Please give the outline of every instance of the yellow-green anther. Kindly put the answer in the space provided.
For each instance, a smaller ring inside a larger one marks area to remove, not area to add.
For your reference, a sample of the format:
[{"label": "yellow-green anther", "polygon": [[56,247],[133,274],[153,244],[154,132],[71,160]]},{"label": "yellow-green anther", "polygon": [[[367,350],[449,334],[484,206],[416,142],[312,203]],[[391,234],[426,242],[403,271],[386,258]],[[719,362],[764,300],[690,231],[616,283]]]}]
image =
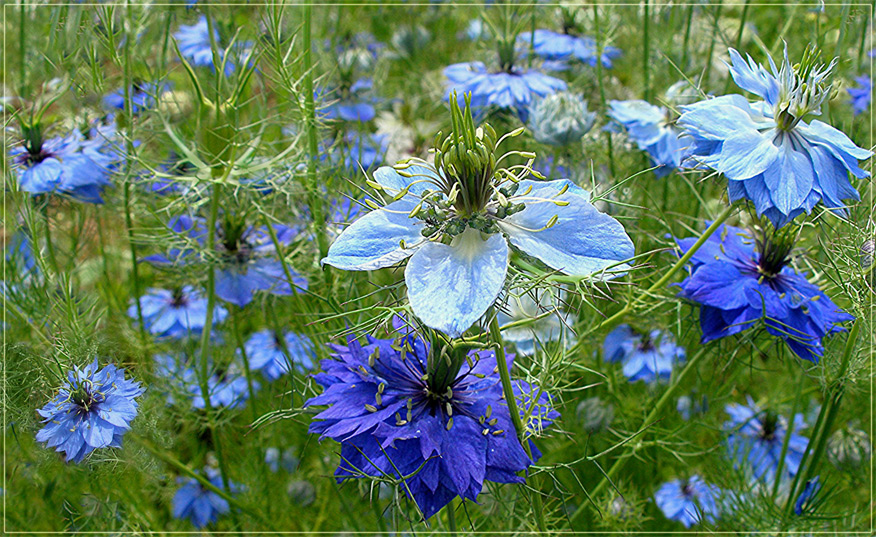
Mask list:
[{"label": "yellow-green anther", "polygon": [[377,410],[378,409],[374,406],[369,404],[365,404],[364,406],[366,410],[367,410],[370,412],[376,412]]}]

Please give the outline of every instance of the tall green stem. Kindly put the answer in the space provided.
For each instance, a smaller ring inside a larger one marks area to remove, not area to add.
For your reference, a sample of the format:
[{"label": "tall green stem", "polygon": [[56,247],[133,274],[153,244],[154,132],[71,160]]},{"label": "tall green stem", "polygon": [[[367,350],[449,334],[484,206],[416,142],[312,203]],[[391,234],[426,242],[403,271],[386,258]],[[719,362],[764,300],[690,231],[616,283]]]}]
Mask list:
[{"label": "tall green stem", "polygon": [[[502,336],[497,316],[493,314],[489,328],[490,334],[495,347],[495,351],[503,393],[517,437],[530,460],[532,460],[532,455],[525,429],[521,420],[512,384]],[[536,524],[539,532],[543,533],[547,532],[545,522],[542,502],[539,490],[535,486],[532,495],[532,510],[536,520]]]},{"label": "tall green stem", "polygon": [[[606,105],[606,101],[603,78],[603,67],[602,62],[603,44],[601,40],[601,33],[599,21],[599,5],[593,5],[594,15],[594,24],[596,31],[596,38],[597,60],[596,64],[598,85],[600,98],[600,104],[601,110],[605,111]],[[609,170],[612,177],[616,174],[612,143],[612,134],[606,130],[605,134],[607,145],[607,149],[609,164]]]},{"label": "tall green stem", "polygon": [[644,99],[650,102],[650,53],[649,30],[649,18],[650,13],[649,6],[649,0],[645,0],[644,4],[643,23],[643,49],[642,53],[643,61],[644,83]]}]

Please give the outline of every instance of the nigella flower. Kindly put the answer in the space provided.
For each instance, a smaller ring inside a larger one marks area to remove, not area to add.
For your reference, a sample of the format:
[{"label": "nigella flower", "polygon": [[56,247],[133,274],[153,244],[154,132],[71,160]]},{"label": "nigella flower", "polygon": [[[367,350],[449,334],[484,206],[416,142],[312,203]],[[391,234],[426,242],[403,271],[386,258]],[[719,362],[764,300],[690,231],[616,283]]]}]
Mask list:
[{"label": "nigella flower", "polygon": [[[788,424],[786,419],[770,411],[761,411],[749,395],[747,406],[734,403],[726,406],[725,411],[730,415],[730,420],[724,424],[724,429],[728,432],[727,443],[729,453],[737,465],[751,471],[754,478],[772,484],[776,477],[785,439],[788,433]],[[809,440],[798,432],[806,426],[801,413],[794,416],[794,429],[789,439],[780,480],[784,480],[795,475],[799,470],[800,464]]]},{"label": "nigella flower", "polygon": [[244,346],[251,370],[261,371],[264,376],[272,381],[277,379],[291,370],[292,366],[296,366],[300,369],[309,370],[313,368],[313,360],[315,352],[311,340],[305,336],[296,334],[290,331],[282,334],[269,330],[262,330],[253,333]]},{"label": "nigella flower", "polygon": [[[230,511],[230,504],[219,495],[203,486],[200,482],[193,478],[185,478],[179,477],[176,481],[182,485],[173,497],[173,516],[178,519],[189,519],[196,528],[202,528],[215,521],[222,515]],[[223,482],[219,471],[208,466],[204,472],[207,480],[218,489],[223,489]],[[232,493],[238,492],[243,488],[236,483],[228,482]]]},{"label": "nigella flower", "polygon": [[[816,286],[808,282],[804,274],[797,273],[790,265],[794,239],[793,230],[761,232],[756,237],[742,229],[723,224],[692,257],[689,277],[680,283],[681,290],[678,295],[701,305],[700,321],[703,343],[734,334],[753,327],[762,319],[768,332],[782,339],[797,356],[816,363],[823,353],[823,337],[845,329],[839,324],[853,319]],[[697,238],[677,239],[682,254],[692,246]]]},{"label": "nigella flower", "polygon": [[809,213],[820,200],[829,208],[842,210],[846,199],[860,200],[860,196],[849,181],[848,172],[861,179],[870,175],[858,166],[858,160],[870,158],[871,152],[855,145],[845,134],[825,123],[815,120],[808,124],[802,120],[807,114],[820,114],[820,106],[833,90],[827,81],[836,60],[828,66],[816,65],[817,55],[808,50],[797,68],[792,67],[786,51],[781,70],[770,60],[772,74],[748,57],[747,63],[735,49],[730,49],[731,61],[730,72],[736,84],[764,99],[754,103],[739,95],[727,95],[682,107],[683,114],[678,121],[692,137],[692,160],[725,175],[728,180],[728,191],[731,202],[744,198],[752,201],[758,214],[767,216],[775,227],[781,227],[804,212]]},{"label": "nigella flower", "polygon": [[[463,114],[454,101],[450,108],[458,131],[450,133],[436,154],[434,166],[424,161],[377,169],[370,184],[393,201],[356,220],[334,241],[322,263],[346,270],[372,270],[392,266],[409,257],[405,273],[408,297],[414,312],[426,325],[454,337],[460,336],[488,310],[504,287],[509,260],[509,244],[560,272],[576,275],[590,275],[616,266],[624,270],[623,262],[634,256],[633,245],[620,223],[591,206],[588,193],[567,179],[543,182],[525,179],[531,168],[517,174],[507,169],[495,169],[497,137],[488,123],[475,131],[468,104]],[[450,151],[460,144],[468,145],[462,161],[458,151]]]},{"label": "nigella flower", "polygon": [[704,518],[708,521],[713,521],[718,513],[718,509],[716,501],[720,493],[718,488],[705,482],[700,476],[695,475],[685,480],[674,479],[661,485],[655,494],[655,502],[667,518],[680,522],[687,528],[697,524]]},{"label": "nigella flower", "polygon": [[386,135],[374,133],[369,134],[350,131],[345,134],[342,142],[326,148],[326,154],[335,162],[343,166],[344,170],[357,171],[361,169],[369,170],[383,163],[383,160],[388,148],[388,140]]},{"label": "nigella flower", "polygon": [[518,42],[527,46],[532,45],[535,55],[550,61],[565,61],[577,59],[579,61],[594,67],[600,62],[604,68],[612,68],[613,60],[621,55],[622,51],[615,47],[604,45],[602,55],[598,54],[597,42],[593,38],[582,36],[575,36],[544,29],[537,29],[533,32],[523,30],[518,37]]},{"label": "nigella flower", "polygon": [[588,111],[586,102],[580,95],[566,92],[558,92],[542,99],[535,104],[531,112],[530,122],[533,136],[537,141],[549,145],[562,147],[579,141],[592,127],[596,118],[596,113]]},{"label": "nigella flower", "polygon": [[[250,396],[248,381],[236,367],[230,367],[226,371],[213,374],[208,380],[208,391],[211,407],[242,408]],[[204,409],[205,405],[202,388],[194,378],[190,377],[193,382],[189,383],[187,387],[191,398],[193,408]],[[253,391],[257,391],[260,387],[259,382],[253,381]]]},{"label": "nigella flower", "polygon": [[[215,293],[218,297],[242,308],[252,301],[256,292],[265,291],[275,295],[291,295],[293,291],[280,260],[276,258],[276,249],[267,227],[250,227],[227,214],[217,225],[215,237],[215,253],[222,261],[216,269]],[[169,228],[176,233],[187,235],[204,247],[207,238],[206,223],[203,218],[181,215],[169,221]],[[148,256],[144,260],[160,266],[176,262],[187,263],[195,262],[199,259],[192,250],[171,249],[167,255],[159,254]],[[279,224],[272,224],[278,241],[282,245],[288,245],[298,234],[295,228]],[[307,288],[307,281],[288,266],[297,293]]]},{"label": "nigella flower", "polygon": [[[140,306],[146,328],[153,335],[161,337],[181,338],[200,335],[205,326],[208,301],[198,290],[191,286],[186,286],[170,290],[151,288],[144,295],[139,298]],[[213,323],[221,323],[227,316],[227,310],[217,303],[213,311]],[[137,319],[138,315],[136,304],[132,304],[127,311],[130,318]]]},{"label": "nigella flower", "polygon": [[524,355],[531,355],[536,349],[553,341],[560,341],[567,347],[575,343],[576,337],[571,328],[575,321],[575,316],[561,311],[560,307],[565,299],[565,293],[561,292],[555,296],[550,296],[547,291],[516,289],[512,289],[507,298],[504,310],[498,311],[498,320],[501,326],[516,321],[527,321],[527,324],[502,330],[502,335],[505,341],[514,343],[518,352]]},{"label": "nigella flower", "polygon": [[[403,487],[427,520],[457,496],[475,501],[486,480],[501,483],[519,483],[524,479],[516,474],[532,464],[514,431],[508,407],[503,399],[496,358],[492,351],[444,353],[449,347],[431,346],[415,335],[409,335],[399,340],[368,339],[366,346],[351,339],[346,346],[333,345],[334,359],[321,361],[323,372],[314,376],[325,392],[305,402],[305,406],[328,405],[326,409],[315,416],[309,431],[341,442],[341,462],[335,474],[339,481],[350,478],[391,476],[405,481]],[[533,387],[518,380],[514,387],[521,409],[534,407],[528,429],[546,427],[560,415],[552,409],[546,392],[534,402]],[[541,455],[533,449],[534,459]],[[514,357],[508,357],[510,367]]]},{"label": "nigella flower", "polygon": [[101,153],[77,131],[67,136],[49,138],[44,140],[40,134],[31,131],[26,133],[28,140],[10,150],[13,166],[18,176],[20,189],[35,195],[51,193],[58,193],[83,202],[99,204],[103,203],[101,192],[110,182],[109,178],[110,174],[109,165],[113,159]]},{"label": "nigella flower", "polygon": [[448,98],[455,92],[460,94],[471,93],[471,105],[480,112],[487,107],[510,110],[516,113],[523,123],[527,121],[530,105],[539,98],[567,89],[567,84],[563,81],[537,71],[513,67],[497,72],[490,72],[483,62],[468,62],[451,65],[444,69],[444,74],[448,80]]},{"label": "nigella flower", "polygon": [[77,367],[70,371],[58,394],[38,412],[43,419],[44,427],[36,435],[37,442],[46,442],[48,447],[64,453],[67,461],[81,462],[84,457],[96,449],[108,447],[121,447],[122,437],[130,427],[130,422],[136,417],[138,405],[136,400],[144,391],[138,382],[126,379],[124,370],[110,363],[100,370],[96,358],[92,363],[81,369]]},{"label": "nigella flower", "polygon": [[358,79],[347,88],[341,87],[333,91],[319,91],[316,96],[329,102],[320,108],[319,115],[324,119],[339,119],[345,121],[369,122],[377,115],[373,105],[374,99],[366,95],[373,87],[372,79]]},{"label": "nigella flower", "polygon": [[[181,25],[173,35],[178,45],[180,53],[194,66],[208,66],[215,71],[214,59],[208,22],[205,15],[201,15],[197,23],[193,25]],[[217,56],[221,66],[224,62],[224,73],[226,77],[234,73],[236,67],[235,62],[240,61],[252,44],[248,42],[240,42],[236,43],[233,50],[225,50],[218,30],[214,27],[213,38],[218,47]],[[232,58],[226,58],[227,53],[232,53]]]},{"label": "nigella flower", "polygon": [[[648,154],[653,165],[658,167],[653,171],[657,177],[664,177],[680,166],[688,154],[689,139],[682,138],[683,131],[676,125],[678,115],[668,108],[653,105],[643,100],[618,101],[613,99],[609,104],[608,115],[625,129],[629,137],[640,149]],[[687,82],[679,82],[667,89],[666,101],[673,104],[682,104],[691,98],[685,90],[688,86]]]},{"label": "nigella flower", "polygon": [[[170,89],[169,83],[133,83],[129,89],[132,107],[132,112],[136,114],[149,109],[155,106],[157,98]],[[106,95],[103,99],[104,108],[121,110],[125,110],[125,92],[123,87]]]},{"label": "nigella flower", "polygon": [[637,332],[624,323],[619,326],[607,335],[604,342],[603,353],[604,359],[609,362],[621,362],[623,366],[623,372],[630,382],[641,380],[649,383],[659,379],[666,379],[670,378],[674,364],[683,362],[686,356],[685,349],[675,344],[670,333],[659,330],[654,330],[647,334]]},{"label": "nigella flower", "polygon": [[862,76],[855,79],[855,80],[860,87],[848,88],[847,91],[851,99],[850,101],[852,105],[855,116],[865,111],[869,108],[872,97],[873,88],[871,79],[867,76]]},{"label": "nigella flower", "polygon": [[803,490],[798,497],[795,503],[794,511],[796,515],[800,516],[812,509],[817,500],[816,496],[821,488],[819,476],[815,476],[815,477],[807,481]]}]

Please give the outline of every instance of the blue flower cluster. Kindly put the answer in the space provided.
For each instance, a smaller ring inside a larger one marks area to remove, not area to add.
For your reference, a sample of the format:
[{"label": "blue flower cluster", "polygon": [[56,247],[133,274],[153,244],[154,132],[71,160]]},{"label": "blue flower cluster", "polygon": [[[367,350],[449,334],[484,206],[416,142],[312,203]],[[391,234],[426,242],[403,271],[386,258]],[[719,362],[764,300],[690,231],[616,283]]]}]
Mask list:
[{"label": "blue flower cluster", "polygon": [[[198,290],[191,286],[185,286],[172,290],[153,288],[139,298],[140,308],[147,331],[159,338],[174,338],[179,339],[192,336],[199,336],[205,327],[208,301]],[[218,304],[214,306],[212,319],[214,324],[220,323],[226,318],[228,313],[226,309]],[[128,309],[127,313],[133,320],[138,318],[137,304],[132,304]]]},{"label": "blue flower cluster", "polygon": [[621,56],[621,50],[611,46],[604,46],[600,55],[598,51],[597,43],[593,38],[582,36],[576,36],[565,33],[560,33],[545,29],[537,29],[533,32],[524,31],[518,37],[518,42],[527,46],[531,45],[536,55],[546,60],[557,62],[565,62],[576,60],[594,67],[600,62],[604,68],[612,68],[613,60]]},{"label": "blue flower cluster", "polygon": [[67,461],[80,462],[94,450],[107,447],[121,447],[122,436],[130,429],[130,422],[136,417],[138,405],[136,400],[144,391],[138,382],[125,378],[125,371],[110,363],[100,370],[97,359],[83,368],[76,368],[68,373],[67,378],[56,396],[38,411],[45,425],[36,435],[36,440],[59,452],[63,452]]},{"label": "blue flower cluster", "polygon": [[[187,364],[184,356],[178,357],[166,354],[155,355],[156,374],[168,379],[172,392],[168,394],[168,404],[176,403],[174,394],[182,394],[184,398],[190,401],[193,408],[202,410],[206,407],[203,391],[198,379],[196,371]],[[207,390],[211,408],[238,408],[243,407],[250,395],[249,384],[246,377],[233,365],[221,371],[217,370],[212,373],[207,380]],[[253,391],[257,391],[260,387],[259,382],[253,381],[252,386]]]},{"label": "blue flower cluster", "polygon": [[[797,356],[816,363],[823,354],[823,338],[830,334],[844,330],[840,324],[854,318],[841,310],[829,297],[790,266],[790,247],[767,237],[756,240],[752,234],[742,229],[723,224],[691,258],[690,275],[680,283],[679,296],[701,305],[700,321],[703,343],[731,335],[756,326],[757,321],[763,321],[769,333],[782,339]],[[692,247],[698,238],[677,239],[681,255]]]},{"label": "blue flower cluster", "polygon": [[660,379],[669,379],[674,365],[684,361],[686,354],[686,350],[675,344],[671,334],[658,330],[654,330],[647,334],[636,333],[629,325],[623,324],[614,329],[606,337],[603,348],[603,357],[608,362],[620,362],[623,367],[623,372],[630,382],[641,380],[650,383]]},{"label": "blue flower cluster", "polygon": [[[436,391],[436,380],[425,375],[431,346],[410,334],[400,341],[369,338],[365,346],[351,339],[346,346],[335,345],[333,359],[321,361],[323,372],[314,376],[325,392],[305,402],[305,406],[329,406],[313,418],[309,431],[341,442],[341,462],[335,474],[339,481],[350,478],[391,476],[405,483],[404,490],[411,495],[421,513],[428,519],[457,496],[474,501],[482,490],[485,480],[501,483],[519,483],[524,479],[516,474],[532,464],[515,434],[507,404],[503,401],[495,354],[485,351],[469,353],[457,374],[446,379],[446,390]],[[546,427],[560,415],[552,409],[546,391],[534,402],[533,387],[518,380],[514,387],[521,409],[532,408],[530,427]]]},{"label": "blue flower cluster", "polygon": [[260,371],[270,381],[276,380],[291,370],[293,366],[306,371],[313,369],[315,353],[312,342],[305,336],[289,332],[282,334],[269,330],[260,330],[252,334],[244,346],[250,369],[256,371]]}]

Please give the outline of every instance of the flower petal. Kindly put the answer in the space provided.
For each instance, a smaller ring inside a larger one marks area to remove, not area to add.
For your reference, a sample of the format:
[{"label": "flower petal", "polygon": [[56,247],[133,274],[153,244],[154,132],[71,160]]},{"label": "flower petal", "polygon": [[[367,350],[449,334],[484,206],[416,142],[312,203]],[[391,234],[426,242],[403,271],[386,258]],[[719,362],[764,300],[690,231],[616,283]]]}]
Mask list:
[{"label": "flower petal", "polygon": [[[376,210],[372,211],[359,219],[343,231],[330,247],[328,254],[321,262],[345,270],[373,270],[391,266],[410,256],[414,252],[413,245],[422,239],[420,232],[420,221],[408,216],[415,205],[410,199],[403,199]],[[401,241],[408,247],[402,248]]]},{"label": "flower petal", "polygon": [[469,228],[449,245],[433,242],[423,245],[409,261],[405,273],[409,299],[414,312],[427,326],[442,331],[453,337],[459,337],[486,312],[498,296],[504,284],[508,265],[508,246],[501,234],[495,234],[483,241],[479,231]]},{"label": "flower petal", "polygon": [[[511,244],[528,254],[537,258],[552,268],[573,275],[588,275],[634,257],[634,246],[621,224],[609,215],[600,212],[589,203],[587,192],[567,180],[540,182],[526,180],[521,182],[518,192],[526,205],[525,210],[505,218],[498,225],[507,234]],[[557,219],[554,225],[547,229],[543,229],[556,214]],[[552,201],[568,202],[566,206],[559,206]],[[625,265],[620,265],[617,270],[624,270]],[[567,191],[560,194],[565,186]]]}]

